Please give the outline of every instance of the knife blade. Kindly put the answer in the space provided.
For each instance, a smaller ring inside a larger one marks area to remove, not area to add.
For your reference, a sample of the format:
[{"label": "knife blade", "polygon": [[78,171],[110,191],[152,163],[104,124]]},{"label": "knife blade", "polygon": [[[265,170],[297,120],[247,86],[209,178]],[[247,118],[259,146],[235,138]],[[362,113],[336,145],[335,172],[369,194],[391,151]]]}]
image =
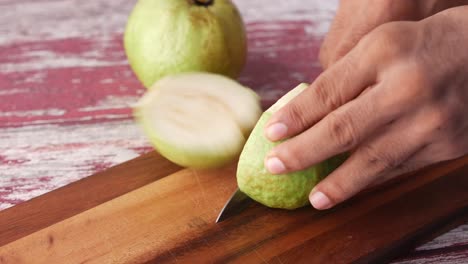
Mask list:
[{"label": "knife blade", "polygon": [[236,215],[242,211],[250,205],[253,201],[253,200],[237,188],[230,198],[226,203],[220,212],[216,220],[216,224],[217,223],[221,222],[230,217]]}]

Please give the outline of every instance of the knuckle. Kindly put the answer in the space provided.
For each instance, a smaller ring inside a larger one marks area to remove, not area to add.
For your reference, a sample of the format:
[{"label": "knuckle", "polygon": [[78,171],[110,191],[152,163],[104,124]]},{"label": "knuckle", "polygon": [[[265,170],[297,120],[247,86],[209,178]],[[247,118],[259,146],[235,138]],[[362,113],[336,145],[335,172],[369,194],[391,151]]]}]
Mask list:
[{"label": "knuckle", "polygon": [[352,119],[346,118],[346,114],[339,114],[335,112],[331,112],[328,117],[328,130],[329,134],[334,141],[334,145],[335,144],[339,150],[348,150],[357,145],[358,139],[355,131],[356,131],[352,122],[349,121]]},{"label": "knuckle", "polygon": [[450,120],[450,115],[448,110],[442,107],[437,107],[437,108],[433,110],[430,119],[431,117],[431,122],[436,129],[440,130],[441,128],[441,126],[443,126],[448,123],[449,118]]},{"label": "knuckle", "polygon": [[399,35],[397,31],[393,26],[389,25],[383,25],[378,28],[376,32],[377,34],[374,44],[380,49],[384,48],[386,51],[392,55],[399,54],[400,50],[401,46],[399,42],[395,40],[398,39],[398,35]]},{"label": "knuckle", "polygon": [[293,131],[291,132],[300,131],[306,128],[308,124],[306,117],[307,115],[307,111],[306,107],[296,103],[297,104],[290,104],[287,106],[287,110],[285,111],[286,115],[286,120],[290,120],[290,129]]},{"label": "knuckle", "polygon": [[[416,165],[412,163],[401,163],[395,167],[395,172],[393,173],[401,174],[414,170],[414,169]],[[399,175],[395,175],[393,176],[397,176]]]},{"label": "knuckle", "polygon": [[362,147],[362,149],[364,156],[366,160],[367,166],[374,168],[379,172],[384,172],[392,169],[397,167],[400,163],[396,158],[384,152],[378,150],[374,147],[371,145],[367,145]]},{"label": "knuckle", "polygon": [[410,96],[413,98],[408,98],[413,100],[416,98],[427,98],[427,96],[432,96],[433,87],[433,83],[430,77],[430,71],[424,63],[418,61],[414,61],[409,63],[408,69],[404,69],[406,73],[404,76],[407,90],[411,92]]},{"label": "knuckle", "polygon": [[384,78],[388,79],[397,84],[392,87],[392,96],[385,99],[384,103],[389,103],[397,109],[403,110],[406,109],[411,108],[416,104],[424,103],[431,100],[433,89],[433,84],[430,79],[429,72],[423,64],[413,61],[412,62],[406,61],[401,61],[401,63],[396,63],[390,71],[386,72]]},{"label": "knuckle", "polygon": [[286,168],[290,171],[300,170],[304,169],[308,166],[307,165],[304,159],[304,155],[301,155],[301,151],[292,145],[285,143],[284,143],[278,147],[276,153],[279,158],[283,161]]},{"label": "knuckle", "polygon": [[402,36],[406,36],[408,33],[407,27],[401,25],[404,22],[390,22],[379,26],[362,38],[363,45],[362,47],[366,53],[370,55],[370,58],[377,58],[381,60],[390,60],[401,57],[408,51],[407,47],[408,43],[402,40]]},{"label": "knuckle", "polygon": [[353,46],[354,43],[350,41],[346,41],[348,42],[342,42],[336,45],[334,51],[333,49],[333,53],[329,54],[328,59],[328,64],[331,65],[335,64],[336,63],[341,59],[345,57],[349,52]]},{"label": "knuckle", "polygon": [[425,63],[423,61],[417,60],[414,60],[410,61],[405,61],[406,64],[407,62],[408,68],[403,70],[407,73],[405,75],[411,83],[412,84],[417,85],[420,89],[424,88],[430,84],[432,80],[429,80],[429,70]]},{"label": "knuckle", "polygon": [[338,95],[333,94],[332,91],[334,91],[334,82],[329,79],[331,78],[325,75],[322,75],[317,81],[315,84],[314,90],[318,100],[324,106],[326,110],[331,111],[336,109],[341,105],[341,101]]},{"label": "knuckle", "polygon": [[451,117],[451,112],[448,107],[446,107],[436,106],[431,109],[427,115],[425,125],[426,123],[426,131],[430,133],[431,134],[438,134],[446,130],[449,125]]},{"label": "knuckle", "polygon": [[325,183],[318,190],[322,192],[331,200],[332,204],[336,204],[341,202],[345,200],[346,198],[350,196],[349,189],[344,181],[335,181],[337,180],[330,181],[330,180]]}]

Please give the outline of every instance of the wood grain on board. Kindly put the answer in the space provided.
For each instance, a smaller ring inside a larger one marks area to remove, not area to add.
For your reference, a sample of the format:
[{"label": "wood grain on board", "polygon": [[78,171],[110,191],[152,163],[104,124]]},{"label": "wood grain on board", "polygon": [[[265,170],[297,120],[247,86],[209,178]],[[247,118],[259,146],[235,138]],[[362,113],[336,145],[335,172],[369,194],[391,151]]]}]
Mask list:
[{"label": "wood grain on board", "polygon": [[11,208],[0,211],[0,245],[4,245],[17,239],[86,210],[154,181],[159,179],[180,169],[180,167],[168,161],[155,152],[151,152],[135,159],[109,169],[105,171],[63,187]]},{"label": "wood grain on board", "polygon": [[[132,121],[131,107],[145,91],[128,66],[122,46],[122,34],[128,14],[136,1],[24,0],[2,0],[0,4],[0,93],[0,210],[17,205],[30,211],[11,218],[2,218],[1,227],[8,228],[8,234],[15,234],[19,237],[33,230],[50,225],[51,217],[37,217],[41,212],[37,205],[42,200],[34,199],[31,203],[20,205],[25,201],[69,184],[73,186],[95,181],[86,177],[151,151],[151,146]],[[261,96],[266,107],[298,83],[312,81],[320,72],[317,56],[321,41],[334,14],[338,1],[302,0],[276,1],[273,6],[269,0],[235,0],[245,20],[249,39],[249,53],[247,66],[239,81],[256,90]],[[432,240],[408,254],[399,258],[397,263],[465,263],[468,256],[468,225],[463,225]],[[76,206],[72,199],[83,199],[68,193],[72,187],[66,187],[58,191],[64,194],[63,201],[67,206],[65,218],[105,200],[120,195],[118,190],[108,196],[90,196],[88,205]],[[158,178],[148,175],[128,180],[129,190]],[[30,218],[35,218],[36,222],[27,228],[21,225]],[[56,210],[63,204],[57,199],[51,210]],[[117,188],[111,182],[108,187]],[[1,212],[10,214],[10,209]],[[1,241],[5,235],[0,233]]]},{"label": "wood grain on board", "polygon": [[[5,263],[47,263],[192,263],[261,263],[325,263],[378,262],[387,261],[434,232],[460,218],[466,219],[468,204],[468,157],[428,168],[405,179],[366,193],[332,210],[320,212],[307,207],[294,211],[270,209],[255,203],[243,212],[219,224],[215,224],[217,214],[236,187],[235,164],[219,170],[202,170],[178,169],[157,155],[148,155],[116,167],[108,171],[50,193],[24,204],[35,203],[34,209],[43,209],[33,218],[27,217],[16,229],[33,224],[37,227],[23,231],[21,236],[11,232],[4,232],[5,225],[0,225],[0,233],[4,242],[0,248],[0,259]],[[0,213],[0,223],[9,223],[3,219],[28,215],[28,209],[18,206]],[[74,201],[66,211],[67,205],[64,201],[52,211],[48,211],[49,205],[55,205],[57,199],[62,199],[65,188],[70,199]],[[145,179],[128,188],[128,177],[141,178]],[[36,220],[46,216],[48,225],[36,226]],[[89,195],[95,199],[78,199]]]}]

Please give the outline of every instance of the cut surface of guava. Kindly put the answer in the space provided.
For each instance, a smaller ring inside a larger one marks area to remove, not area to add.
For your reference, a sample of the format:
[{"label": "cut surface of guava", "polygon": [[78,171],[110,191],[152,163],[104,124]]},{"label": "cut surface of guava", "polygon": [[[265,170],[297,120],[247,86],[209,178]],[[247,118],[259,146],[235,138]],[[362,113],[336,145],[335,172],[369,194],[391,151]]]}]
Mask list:
[{"label": "cut surface of guava", "polygon": [[264,127],[273,113],[277,111],[309,86],[306,84],[301,84],[280,99],[262,115],[249,137],[240,156],[237,171],[237,180],[240,190],[256,201],[269,207],[287,209],[295,209],[309,204],[308,196],[313,187],[322,179],[340,165],[344,158],[342,155],[335,157],[304,170],[296,172],[279,175],[274,175],[269,173],[264,166],[264,159],[270,150],[282,142],[270,142],[264,135]]},{"label": "cut surface of guava", "polygon": [[164,78],[157,82],[144,96],[137,105],[135,109],[135,115],[139,123],[155,147],[163,156],[177,164],[185,167],[202,168],[209,168],[221,166],[236,158],[242,149],[247,137],[261,114],[259,99],[255,92],[226,77],[214,74],[204,73],[184,73]]}]

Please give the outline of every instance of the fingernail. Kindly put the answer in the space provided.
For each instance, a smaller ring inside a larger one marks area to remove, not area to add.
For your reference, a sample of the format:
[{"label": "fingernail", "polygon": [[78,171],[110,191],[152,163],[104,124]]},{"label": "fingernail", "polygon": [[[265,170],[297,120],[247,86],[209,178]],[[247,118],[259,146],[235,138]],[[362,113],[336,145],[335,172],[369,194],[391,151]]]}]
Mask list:
[{"label": "fingernail", "polygon": [[269,140],[274,141],[280,140],[286,136],[287,132],[288,129],[286,125],[282,123],[275,123],[267,127],[266,132],[266,136]]},{"label": "fingernail", "polygon": [[284,172],[285,172],[286,169],[284,164],[279,158],[275,157],[270,157],[272,158],[268,158],[265,163],[265,166],[268,171],[273,174],[280,174]]},{"label": "fingernail", "polygon": [[310,201],[313,207],[319,210],[327,209],[331,207],[332,205],[331,201],[326,195],[321,192],[314,192],[310,198]]}]

